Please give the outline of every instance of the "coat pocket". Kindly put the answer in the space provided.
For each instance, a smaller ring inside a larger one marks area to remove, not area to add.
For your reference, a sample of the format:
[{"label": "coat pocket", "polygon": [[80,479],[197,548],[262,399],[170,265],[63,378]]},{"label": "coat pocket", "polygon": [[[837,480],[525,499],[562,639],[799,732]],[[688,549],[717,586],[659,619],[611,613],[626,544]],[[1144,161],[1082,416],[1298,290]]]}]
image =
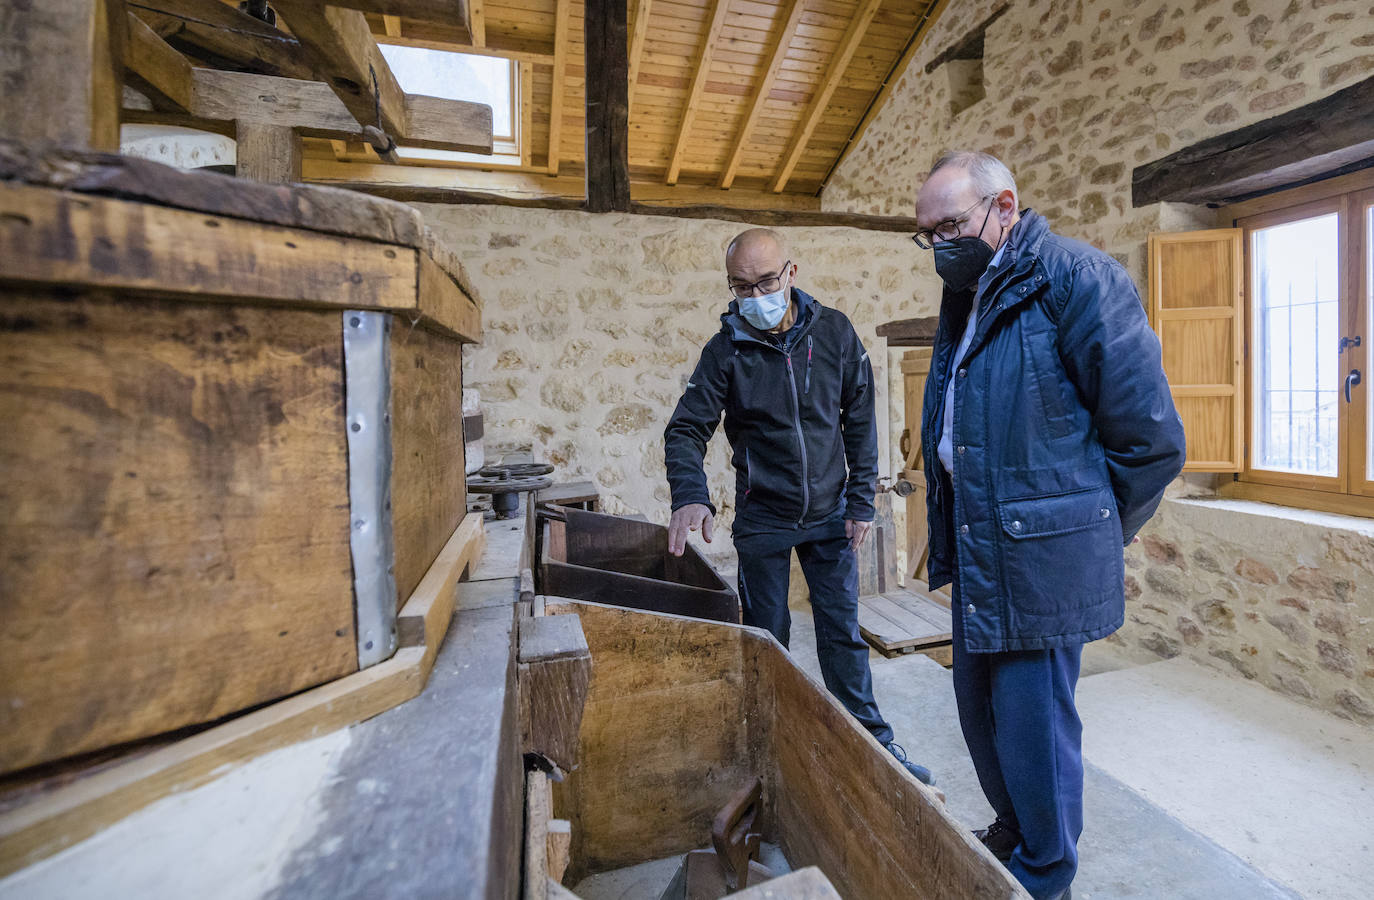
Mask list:
[{"label": "coat pocket", "polygon": [[[1095,605],[1109,592],[1120,591],[1124,575],[1121,527],[1111,487],[1103,486],[1058,495],[1010,500],[998,504],[999,524],[1006,539],[1002,543],[1004,590],[1018,612],[1041,616],[1059,615]],[[1063,623],[1064,629],[1073,630],[1071,621]]]}]

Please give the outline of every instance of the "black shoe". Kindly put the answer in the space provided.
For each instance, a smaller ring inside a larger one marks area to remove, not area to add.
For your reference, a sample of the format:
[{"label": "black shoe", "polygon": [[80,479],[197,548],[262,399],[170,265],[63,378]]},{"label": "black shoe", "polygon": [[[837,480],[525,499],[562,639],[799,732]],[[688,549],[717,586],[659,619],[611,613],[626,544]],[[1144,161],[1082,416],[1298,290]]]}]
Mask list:
[{"label": "black shoe", "polygon": [[884,746],[916,779],[927,785],[932,786],[936,783],[933,775],[928,768],[909,761],[903,748],[894,742],[888,742]]},{"label": "black shoe", "polygon": [[[974,836],[988,848],[998,860],[1004,863],[1009,861],[1015,848],[1019,844],[1021,839],[1019,833],[1005,825],[998,819],[986,828],[973,831]],[[1063,895],[1060,900],[1068,900],[1067,895]]]}]

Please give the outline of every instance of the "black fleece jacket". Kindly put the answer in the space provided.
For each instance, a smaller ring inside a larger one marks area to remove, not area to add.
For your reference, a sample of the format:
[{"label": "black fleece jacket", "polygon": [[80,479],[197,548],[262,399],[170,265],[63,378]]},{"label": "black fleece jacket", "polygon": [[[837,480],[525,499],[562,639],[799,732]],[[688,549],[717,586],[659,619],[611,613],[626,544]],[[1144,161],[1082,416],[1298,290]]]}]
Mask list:
[{"label": "black fleece jacket", "polygon": [[856,521],[872,521],[877,467],[877,449],[872,368],[868,355],[847,316],[824,306],[796,287],[792,295],[799,308],[797,323],[784,335],[773,336],[752,327],[740,316],[735,302],[721,318],[722,329],[708,342],[665,431],[665,459],[674,510],[694,502],[712,508],[703,464],[706,448],[723,414],[736,476],[736,534],[813,525],[841,514]]}]

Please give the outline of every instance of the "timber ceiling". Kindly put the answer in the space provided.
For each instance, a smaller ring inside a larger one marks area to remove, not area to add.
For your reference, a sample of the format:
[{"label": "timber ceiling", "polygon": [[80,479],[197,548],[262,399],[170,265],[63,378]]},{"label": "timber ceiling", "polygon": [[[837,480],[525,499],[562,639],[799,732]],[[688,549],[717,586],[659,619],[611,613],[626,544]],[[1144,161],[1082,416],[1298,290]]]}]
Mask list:
[{"label": "timber ceiling", "polygon": [[[730,203],[729,191],[797,198],[817,194],[872,117],[943,4],[941,0],[628,0],[630,94],[628,149],[633,193],[648,185],[721,189],[718,202]],[[518,62],[525,113],[522,163],[501,172],[563,176],[556,181],[578,181],[585,166],[583,0],[449,0],[464,13],[445,22],[367,12],[367,21],[378,42],[506,56]],[[365,181],[378,170],[374,153],[361,143],[313,139],[306,142],[307,178],[311,159],[327,181]],[[404,8],[410,0],[380,0],[374,8]],[[440,6],[438,0],[414,0],[417,8]],[[169,0],[149,0],[149,6],[166,6]],[[393,183],[404,180],[399,174],[384,178]],[[197,64],[214,63],[203,54]]]}]

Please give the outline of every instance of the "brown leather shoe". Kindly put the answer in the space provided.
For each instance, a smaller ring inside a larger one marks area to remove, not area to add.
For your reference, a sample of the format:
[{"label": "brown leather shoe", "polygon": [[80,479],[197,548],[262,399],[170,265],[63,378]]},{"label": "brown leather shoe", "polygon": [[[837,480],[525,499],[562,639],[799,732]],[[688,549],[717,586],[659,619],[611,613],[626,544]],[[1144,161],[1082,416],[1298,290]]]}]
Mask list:
[{"label": "brown leather shoe", "polygon": [[1003,824],[999,818],[986,828],[973,831],[974,836],[990,850],[998,860],[1004,863],[1009,861],[1015,848],[1020,842],[1020,833]]}]

